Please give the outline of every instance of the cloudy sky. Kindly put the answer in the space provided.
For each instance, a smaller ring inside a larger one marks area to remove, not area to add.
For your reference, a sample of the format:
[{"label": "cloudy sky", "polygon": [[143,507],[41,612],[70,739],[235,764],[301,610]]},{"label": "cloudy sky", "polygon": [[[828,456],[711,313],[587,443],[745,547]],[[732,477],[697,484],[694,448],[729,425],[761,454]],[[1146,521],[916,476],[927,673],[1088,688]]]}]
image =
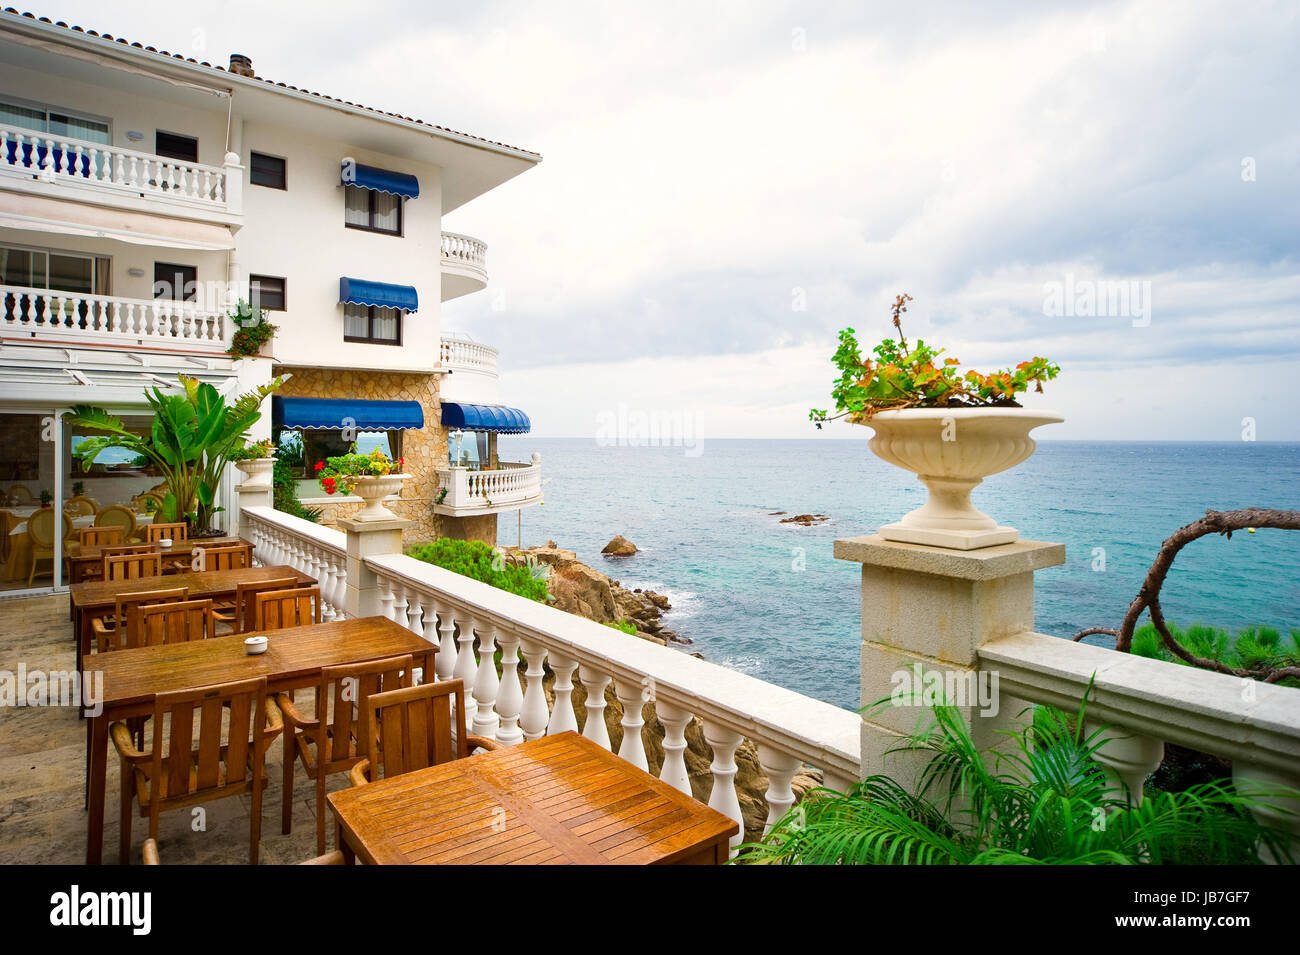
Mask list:
[{"label": "cloudy sky", "polygon": [[446,305],[442,322],[502,348],[502,397],[532,413],[538,436],[592,436],[602,413],[622,408],[684,420],[706,437],[814,437],[806,409],[827,404],[836,331],[850,324],[870,339],[888,332],[888,301],[904,290],[916,299],[905,330],[980,368],[1005,366],[1039,354],[1061,363],[1063,375],[1032,403],[1067,415],[1052,438],[1239,440],[1247,417],[1261,440],[1300,440],[1300,409],[1292,386],[1300,369],[1300,134],[1294,101],[1300,82],[1300,9],[1294,4],[1141,0],[1111,3],[759,3],[661,0],[653,4],[498,2],[442,4],[369,0],[366,21],[401,24],[389,37],[322,3],[97,3],[56,0],[35,12],[157,45],[223,63],[232,50],[252,56],[258,74],[536,150],[542,165],[447,217],[445,226],[488,242],[490,289]]}]

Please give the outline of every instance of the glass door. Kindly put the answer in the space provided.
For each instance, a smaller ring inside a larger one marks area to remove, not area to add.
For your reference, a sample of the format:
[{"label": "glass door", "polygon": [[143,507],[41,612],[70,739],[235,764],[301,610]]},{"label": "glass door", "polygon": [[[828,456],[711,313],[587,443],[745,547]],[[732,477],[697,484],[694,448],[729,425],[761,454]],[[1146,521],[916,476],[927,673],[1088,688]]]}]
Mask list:
[{"label": "glass door", "polygon": [[62,499],[61,461],[62,451],[62,429],[54,412],[0,412],[0,428],[6,439],[0,443],[0,591],[48,591],[62,586],[62,558],[66,539],[75,537],[77,517],[66,513],[59,503]]}]

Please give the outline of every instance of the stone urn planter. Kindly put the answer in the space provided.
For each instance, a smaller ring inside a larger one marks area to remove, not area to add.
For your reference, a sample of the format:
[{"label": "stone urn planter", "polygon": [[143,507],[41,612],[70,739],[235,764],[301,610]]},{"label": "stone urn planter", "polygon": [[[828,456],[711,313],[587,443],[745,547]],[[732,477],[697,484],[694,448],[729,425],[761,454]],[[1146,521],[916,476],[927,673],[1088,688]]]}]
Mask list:
[{"label": "stone urn planter", "polygon": [[969,550],[1017,541],[1018,530],[1002,525],[972,506],[970,493],[985,477],[1012,468],[1027,459],[1037,447],[1029,433],[1036,427],[1065,420],[1055,412],[1008,407],[964,408],[907,409],[879,412],[863,423],[876,432],[868,444],[873,453],[889,463],[917,474],[930,491],[927,503],[905,515],[900,521],[882,526],[879,534],[886,540]]},{"label": "stone urn planter", "polygon": [[355,515],[354,519],[360,521],[374,521],[399,519],[397,515],[383,505],[383,500],[388,496],[400,493],[404,481],[411,477],[408,473],[377,476],[369,476],[351,479],[356,481],[350,492],[362,498],[365,503],[361,511]]},{"label": "stone urn planter", "polygon": [[238,460],[233,462],[238,470],[246,476],[241,488],[247,489],[272,488],[275,457]]}]

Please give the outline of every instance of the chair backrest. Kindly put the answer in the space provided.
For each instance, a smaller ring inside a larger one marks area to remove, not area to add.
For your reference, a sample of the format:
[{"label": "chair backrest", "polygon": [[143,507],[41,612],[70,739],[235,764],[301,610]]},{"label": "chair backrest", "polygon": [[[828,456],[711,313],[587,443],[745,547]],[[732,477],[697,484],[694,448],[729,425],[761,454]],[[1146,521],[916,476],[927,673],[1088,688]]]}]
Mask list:
[{"label": "chair backrest", "polygon": [[385,778],[421,769],[467,756],[470,752],[465,721],[463,682],[457,679],[389,691],[370,696],[368,706],[370,723],[366,730],[371,782],[380,778],[380,768]]},{"label": "chair backrest", "polygon": [[119,546],[124,544],[125,532],[123,527],[114,525],[94,526],[86,528],[82,528],[77,531],[79,542],[82,546]]},{"label": "chair backrest", "polygon": [[252,544],[239,544],[210,547],[203,547],[197,544],[195,549],[202,552],[201,570],[206,571],[245,569],[252,566]]},{"label": "chair backrest", "polygon": [[104,581],[125,580],[161,575],[161,556],[155,549],[149,552],[129,553],[104,556],[102,560],[102,575]]},{"label": "chair backrest", "polygon": [[139,646],[155,646],[207,639],[213,636],[212,600],[205,599],[162,602],[141,606],[137,609]]},{"label": "chair backrest", "polygon": [[88,497],[79,495],[71,498],[64,504],[64,512],[75,516],[90,515],[96,515],[99,509],[97,502]]},{"label": "chair backrest", "polygon": [[27,534],[31,539],[33,547],[47,551],[52,549],[55,538],[55,522],[57,518],[62,518],[62,532],[65,537],[71,528],[71,521],[67,516],[49,507],[42,507],[29,517],[27,523]]},{"label": "chair backrest", "polygon": [[[150,799],[151,831],[155,831],[161,809],[192,803],[196,794],[215,796],[241,792],[263,775],[267,738],[267,682],[264,678],[156,694],[154,705],[152,760],[153,794],[165,793],[165,798]],[[223,718],[228,719],[228,729],[223,740]],[[168,761],[164,782],[164,756]]]},{"label": "chair backrest", "polygon": [[298,582],[294,576],[263,581],[240,583],[236,585],[235,607],[235,632],[250,632],[257,629],[256,624],[257,619],[255,598],[258,594],[274,591],[294,589]]},{"label": "chair backrest", "polygon": [[165,539],[170,539],[174,541],[184,541],[188,539],[188,526],[186,522],[164,523],[155,523],[144,525],[144,541],[155,542]]},{"label": "chair backrest", "polygon": [[31,503],[34,499],[33,494],[27,486],[23,485],[15,485],[9,489],[9,496],[17,503]]},{"label": "chair backrest", "polygon": [[188,587],[172,588],[119,594],[115,600],[115,627],[105,632],[97,632],[96,652],[102,653],[120,649],[130,649],[141,645],[139,607],[164,603],[184,601],[188,598]]},{"label": "chair backrest", "polygon": [[320,591],[318,587],[303,587],[287,590],[279,590],[254,594],[254,630],[271,630],[310,625],[321,621]]},{"label": "chair backrest", "polygon": [[409,687],[413,684],[413,659],[411,654],[373,661],[357,665],[345,665],[323,668],[315,697],[315,715],[329,731],[329,752],[320,758],[323,764],[350,759],[351,741],[356,740],[357,755],[366,755],[369,736],[365,730],[371,697],[391,690]]},{"label": "chair backrest", "polygon": [[135,516],[128,507],[120,505],[110,505],[100,510],[95,516],[94,525],[99,527],[110,526],[119,526],[123,528],[124,539],[129,540],[134,535],[136,528]]}]

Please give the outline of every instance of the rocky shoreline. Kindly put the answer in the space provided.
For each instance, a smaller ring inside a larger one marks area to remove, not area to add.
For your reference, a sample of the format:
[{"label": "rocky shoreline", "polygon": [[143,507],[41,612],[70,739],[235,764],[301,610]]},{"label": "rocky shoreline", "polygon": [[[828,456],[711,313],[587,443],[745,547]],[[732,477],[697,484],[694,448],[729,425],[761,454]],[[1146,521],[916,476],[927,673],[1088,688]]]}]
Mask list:
[{"label": "rocky shoreline", "polygon": [[[610,640],[643,639],[666,646],[684,646],[691,642],[664,626],[663,615],[672,608],[666,596],[646,589],[623,587],[620,582],[580,561],[574,552],[560,548],[551,540],[544,546],[505,549],[510,556],[529,557],[552,568],[549,583],[555,607],[600,623],[629,622],[636,628],[635,635],[611,628]],[[760,839],[767,816],[765,793],[770,782],[760,766],[755,744],[746,738],[737,750],[735,783],[744,823],[746,842]],[[705,739],[702,721],[696,716],[686,728],[687,747],[684,756],[694,797],[707,802],[713,784],[712,751]],[[650,772],[657,776],[664,762],[663,740],[665,735],[652,702],[643,708],[644,725],[642,736]],[[621,746],[623,709],[611,683],[605,692],[607,724],[614,752]],[[808,790],[823,784],[821,771],[807,766],[791,782],[797,800]],[[572,699],[580,726],[585,722],[586,688],[576,679]],[[547,665],[543,684],[549,705],[553,705],[554,672]]]}]

